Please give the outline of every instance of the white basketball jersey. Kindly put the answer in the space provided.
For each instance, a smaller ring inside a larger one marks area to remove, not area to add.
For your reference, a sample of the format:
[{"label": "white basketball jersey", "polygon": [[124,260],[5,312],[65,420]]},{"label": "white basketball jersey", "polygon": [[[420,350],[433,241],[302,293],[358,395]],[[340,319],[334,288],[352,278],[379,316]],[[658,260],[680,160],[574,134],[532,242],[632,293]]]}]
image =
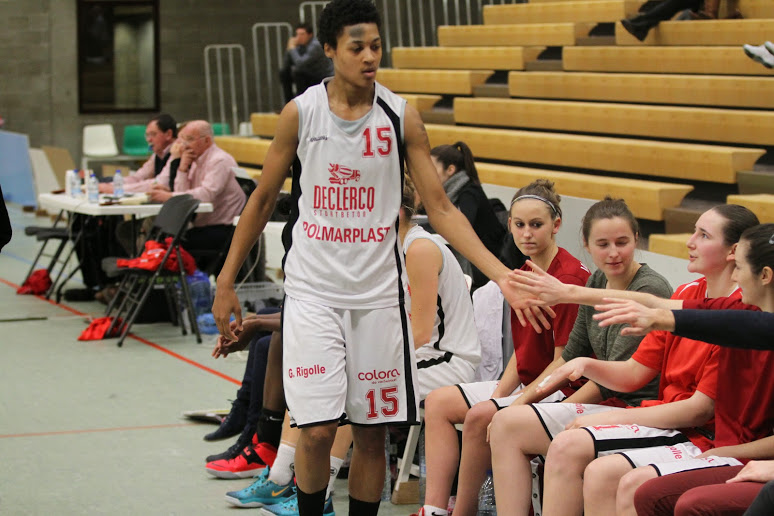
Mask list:
[{"label": "white basketball jersey", "polygon": [[[440,245],[429,233],[419,226],[413,226],[404,238],[404,249],[408,249],[416,239],[424,238],[433,242],[441,251],[443,260],[438,282],[437,310],[432,335],[429,343],[425,344],[416,352],[419,369],[430,366],[439,361],[449,361],[452,355],[465,359],[475,368],[481,361],[481,349],[476,326],[471,298],[461,267],[449,249],[444,245]],[[410,296],[406,304],[411,313]]]},{"label": "white basketball jersey", "polygon": [[345,121],[330,111],[325,80],[294,99],[299,111],[299,141],[293,173],[291,216],[283,235],[286,252],[284,262],[285,290],[291,297],[336,308],[380,308],[398,305],[403,297],[402,281],[403,259],[397,232],[404,168],[404,147],[403,130],[405,101],[376,82],[372,109],[358,121]]}]

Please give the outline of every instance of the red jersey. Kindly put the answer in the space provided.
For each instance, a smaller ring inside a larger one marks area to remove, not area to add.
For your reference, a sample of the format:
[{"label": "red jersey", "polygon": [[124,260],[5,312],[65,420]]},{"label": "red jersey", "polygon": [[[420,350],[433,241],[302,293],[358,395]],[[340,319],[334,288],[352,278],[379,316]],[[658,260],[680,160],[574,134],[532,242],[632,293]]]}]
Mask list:
[{"label": "red jersey", "polygon": [[[522,327],[512,309],[511,312],[511,324],[517,368],[520,380],[525,386],[534,381],[554,359],[554,348],[566,345],[576,319],[578,310],[578,304],[560,304],[552,307],[556,314],[551,325],[551,330],[545,330],[539,334],[529,325]],[[564,249],[560,247],[546,272],[558,279],[563,283],[585,286],[591,272],[576,258]],[[524,265],[521,270],[531,270],[528,265]]]},{"label": "red jersey", "polygon": [[[714,400],[717,398],[718,370],[720,347],[704,342],[677,336],[665,331],[654,331],[646,335],[633,355],[633,359],[649,368],[659,370],[661,374],[659,386],[658,400],[643,400],[641,407],[658,405],[688,399],[698,390]],[[696,281],[680,286],[671,297],[684,301],[683,306],[687,309],[686,302],[705,299],[707,286],[705,277]],[[683,432],[702,450],[711,449],[711,441],[705,436],[712,435],[712,420],[704,424],[704,430],[700,433],[693,429],[687,429]],[[740,296],[738,291],[733,295]]]},{"label": "red jersey", "polygon": [[[749,350],[722,347],[719,354],[718,395],[715,406],[715,418],[716,428],[714,446],[718,447],[735,445],[754,441],[771,435],[774,424],[774,377],[771,373],[774,368],[774,351]],[[684,304],[684,309],[742,309],[759,311],[758,307],[742,303],[740,297],[736,293],[728,298],[695,300]],[[744,339],[744,333],[740,331],[740,339]]]}]

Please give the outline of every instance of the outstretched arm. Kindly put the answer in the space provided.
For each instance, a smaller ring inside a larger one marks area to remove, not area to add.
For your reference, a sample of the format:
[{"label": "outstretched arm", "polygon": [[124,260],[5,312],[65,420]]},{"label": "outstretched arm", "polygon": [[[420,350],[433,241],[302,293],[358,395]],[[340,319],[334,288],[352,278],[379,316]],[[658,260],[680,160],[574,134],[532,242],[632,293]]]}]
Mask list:
[{"label": "outstretched arm", "polygon": [[250,197],[243,211],[235,231],[226,260],[217,281],[217,289],[212,311],[220,334],[230,340],[237,340],[237,337],[230,327],[229,322],[232,313],[236,315],[237,329],[242,330],[241,307],[233,287],[236,275],[246,256],[261,234],[274,208],[278,194],[289,169],[293,162],[298,144],[298,111],[295,102],[289,102],[280,115],[275,136],[267,153],[259,185]]},{"label": "outstretched arm", "polygon": [[583,286],[565,284],[544,271],[532,261],[528,259],[527,264],[533,271],[515,270],[510,273],[510,280],[513,285],[520,290],[526,292],[536,299],[530,303],[544,305],[553,305],[561,303],[572,303],[592,306],[601,303],[604,298],[614,297],[627,300],[634,300],[650,308],[681,309],[683,304],[682,300],[663,298],[644,292],[624,290],[611,290],[590,288]]},{"label": "outstretched arm", "polygon": [[540,325],[535,320],[531,310],[521,311],[528,307],[525,295],[509,283],[508,276],[509,270],[483,245],[465,217],[448,199],[438,178],[430,157],[430,145],[424,125],[416,109],[407,105],[405,115],[405,139],[409,171],[426,210],[430,224],[440,234],[456,249],[488,277],[499,285],[509,303],[517,312],[520,322],[532,318],[531,322],[538,332],[542,331],[541,327],[550,328],[550,324],[541,311],[537,312]]},{"label": "outstretched arm", "polygon": [[541,382],[537,389],[538,393],[554,391],[568,380],[573,381],[585,376],[590,380],[611,390],[621,392],[633,392],[643,387],[657,375],[659,371],[650,368],[632,359],[624,361],[606,361],[584,357],[571,360],[557,369],[547,378]]}]

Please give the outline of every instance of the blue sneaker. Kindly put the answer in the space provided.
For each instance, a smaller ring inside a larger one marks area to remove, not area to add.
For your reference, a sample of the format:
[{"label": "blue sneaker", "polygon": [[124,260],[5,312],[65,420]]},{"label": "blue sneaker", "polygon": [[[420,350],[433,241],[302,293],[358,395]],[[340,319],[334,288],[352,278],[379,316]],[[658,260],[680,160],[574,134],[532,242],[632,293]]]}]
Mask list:
[{"label": "blue sneaker", "polygon": [[[294,495],[283,502],[275,505],[262,507],[260,514],[267,516],[295,516],[299,515],[297,494],[294,493]],[[332,502],[332,497],[328,497],[325,503],[323,514],[323,516],[335,516],[335,514]]]},{"label": "blue sneaker", "polygon": [[228,492],[225,497],[226,501],[234,506],[248,508],[279,504],[291,497],[295,497],[295,492],[292,481],[288,484],[283,486],[275,483],[269,479],[270,468],[267,466],[250,486],[238,491]]}]

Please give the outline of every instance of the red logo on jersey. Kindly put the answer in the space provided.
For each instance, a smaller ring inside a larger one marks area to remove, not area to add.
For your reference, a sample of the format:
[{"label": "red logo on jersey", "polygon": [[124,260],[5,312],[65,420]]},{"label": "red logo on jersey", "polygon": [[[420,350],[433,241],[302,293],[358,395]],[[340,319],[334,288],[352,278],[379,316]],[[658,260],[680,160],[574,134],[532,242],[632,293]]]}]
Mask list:
[{"label": "red logo on jersey", "polygon": [[668,446],[669,451],[671,452],[676,460],[680,460],[684,458],[683,452],[679,449],[673,446]]},{"label": "red logo on jersey", "polygon": [[320,366],[319,364],[316,364],[311,367],[300,367],[290,368],[288,372],[288,378],[300,377],[307,378],[311,376],[325,374],[326,370],[324,366]]},{"label": "red logo on jersey", "polygon": [[359,181],[360,177],[360,171],[358,170],[347,167],[337,164],[329,163],[329,171],[330,175],[329,182],[332,184],[346,185],[349,181]]},{"label": "red logo on jersey", "polygon": [[396,378],[400,376],[400,372],[396,369],[391,370],[379,371],[374,370],[365,372],[358,372],[358,379],[361,380],[371,381],[372,380],[384,380]]}]

